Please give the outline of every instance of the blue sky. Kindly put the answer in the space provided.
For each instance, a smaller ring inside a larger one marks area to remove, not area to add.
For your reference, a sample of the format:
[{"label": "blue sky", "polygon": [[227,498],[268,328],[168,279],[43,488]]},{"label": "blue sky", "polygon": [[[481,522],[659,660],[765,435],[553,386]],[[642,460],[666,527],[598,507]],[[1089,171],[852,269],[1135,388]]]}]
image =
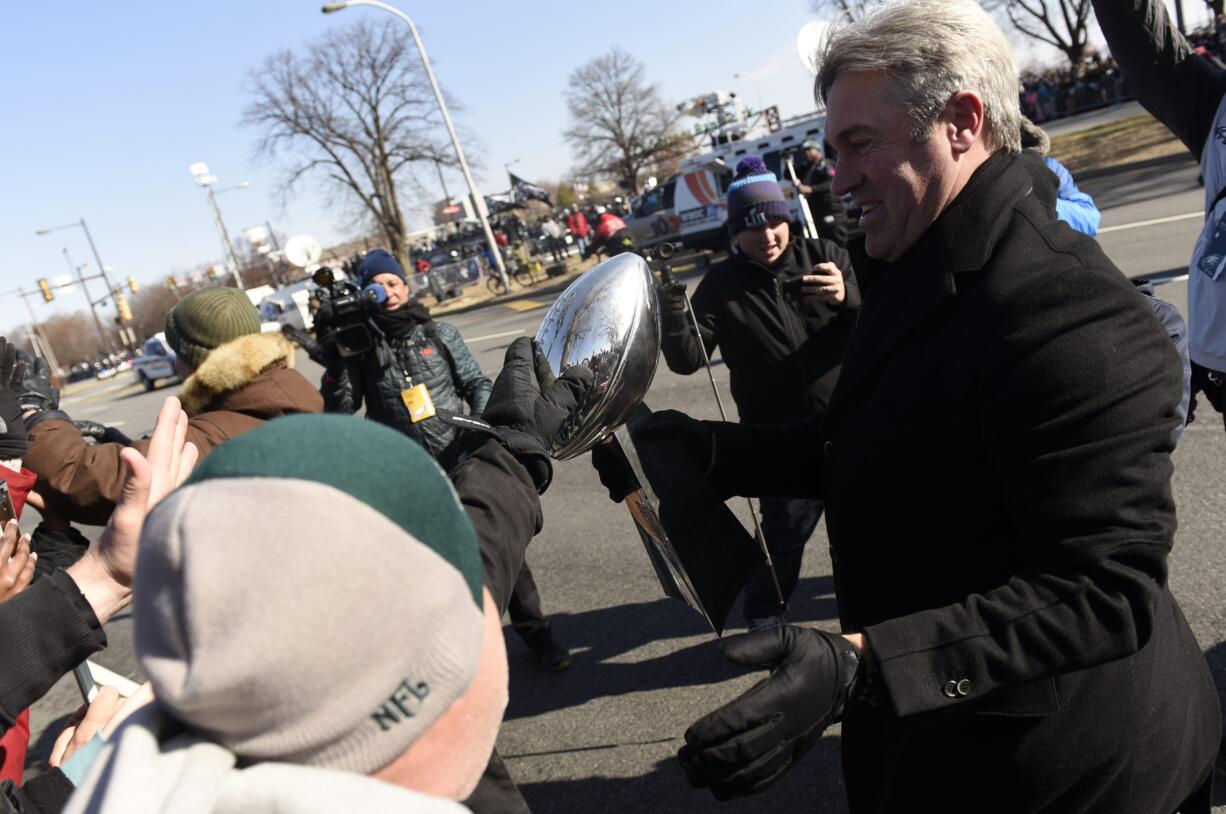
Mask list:
[{"label": "blue sky", "polygon": [[[80,228],[37,237],[34,231],[86,218],[103,260],[117,276],[156,285],[166,274],[220,259],[222,252],[205,199],[186,168],[193,162],[206,161],[222,187],[249,180],[250,187],[217,197],[232,236],[267,220],[282,234],[311,234],[327,245],[350,236],[343,212],[330,210],[320,189],[307,184],[284,209],[274,190],[279,168],[254,159],[255,131],[238,125],[247,98],[244,77],[272,51],[301,47],[332,27],[349,25],[361,17],[394,20],[382,11],[359,7],[325,17],[314,0],[212,0],[101,2],[39,0],[12,5],[5,11],[6,45],[0,56],[6,87],[0,98],[0,185],[0,290],[34,286],[35,279],[68,273],[64,247],[76,264],[93,261]],[[795,55],[795,34],[812,17],[808,0],[770,0],[756,4],[687,0],[624,0],[611,6],[526,0],[518,3],[400,2],[416,20],[445,93],[465,107],[457,119],[480,143],[483,192],[505,189],[504,163],[519,160],[512,170],[528,179],[557,178],[571,167],[571,155],[560,134],[568,119],[562,95],[571,70],[616,45],[637,57],[669,102],[721,88],[737,92],[752,105],[760,98],[789,117],[811,109],[811,81]],[[0,301],[0,329],[26,321],[25,312],[13,296]],[[80,292],[49,305],[34,304],[39,316],[86,307]],[[457,173],[447,180],[451,191],[462,187]]]}]

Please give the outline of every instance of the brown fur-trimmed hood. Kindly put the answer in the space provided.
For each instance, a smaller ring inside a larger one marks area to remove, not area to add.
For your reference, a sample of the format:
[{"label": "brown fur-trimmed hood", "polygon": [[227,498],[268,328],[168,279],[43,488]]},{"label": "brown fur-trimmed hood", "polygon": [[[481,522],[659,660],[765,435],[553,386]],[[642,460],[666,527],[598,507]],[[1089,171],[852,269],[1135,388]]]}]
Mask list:
[{"label": "brown fur-trimmed hood", "polygon": [[[290,373],[292,378],[300,380],[317,399],[318,394],[300,374],[294,372],[295,345],[278,333],[244,335],[222,345],[211,351],[201,366],[185,382],[179,395],[185,411],[193,416],[207,409],[246,409],[248,405],[230,403],[238,401],[266,401],[269,394],[238,392],[252,389],[251,385],[258,379],[286,379],[278,371]],[[285,403],[286,412],[311,411],[304,401],[305,393],[287,392],[282,385],[274,400]],[[293,391],[302,390],[296,384],[287,389]]]}]

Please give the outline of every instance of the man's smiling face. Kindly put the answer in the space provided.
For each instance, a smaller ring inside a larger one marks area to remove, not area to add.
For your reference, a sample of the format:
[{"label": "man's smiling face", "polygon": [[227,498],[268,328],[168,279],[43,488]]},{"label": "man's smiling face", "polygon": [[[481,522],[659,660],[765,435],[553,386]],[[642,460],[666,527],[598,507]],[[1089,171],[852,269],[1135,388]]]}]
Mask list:
[{"label": "man's smiling face", "polygon": [[916,143],[911,136],[912,124],[905,107],[896,99],[883,75],[876,72],[838,74],[827,95],[826,138],[838,150],[838,163],[832,189],[839,196],[849,192],[863,212],[860,223],[866,237],[865,249],[870,257],[893,262],[903,255],[936,220],[957,184],[958,167],[950,154],[948,138],[940,118],[924,141]]}]

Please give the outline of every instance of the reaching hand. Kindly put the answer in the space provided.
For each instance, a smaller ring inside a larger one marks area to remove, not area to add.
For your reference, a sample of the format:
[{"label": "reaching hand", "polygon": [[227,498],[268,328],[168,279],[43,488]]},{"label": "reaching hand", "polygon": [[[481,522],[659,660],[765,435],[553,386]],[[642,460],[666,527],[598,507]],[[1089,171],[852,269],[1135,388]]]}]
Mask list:
[{"label": "reaching hand", "polygon": [[696,466],[705,474],[710,474],[714,464],[715,450],[714,433],[707,422],[701,421],[675,410],[663,410],[653,414],[650,420],[641,427],[639,434],[645,439],[668,439],[677,443]]},{"label": "reaching hand", "polygon": [[33,579],[37,557],[31,550],[31,538],[29,534],[22,535],[17,521],[11,519],[0,534],[0,603],[12,598],[26,588]]},{"label": "reaching hand", "polygon": [[20,403],[23,411],[58,411],[60,391],[52,385],[50,364],[42,357],[33,358],[22,352],[20,356],[24,364],[24,377],[20,394]]},{"label": "reaching hand", "polygon": [[723,800],[758,792],[782,776],[821,736],[825,728],[841,719],[859,670],[860,658],[854,646],[844,637],[808,628],[786,625],[729,638],[724,645],[725,656],[738,665],[771,670],[771,674],[735,700],[697,721],[685,733],[686,743],[677,756],[693,787],[710,787],[716,799]]},{"label": "reaching hand", "polygon": [[145,517],[154,505],[185,480],[199,458],[195,444],[186,441],[188,420],[177,398],[170,397],[165,400],[149,443],[147,458],[130,446],[119,453],[127,468],[120,497],[104,531],[79,562],[68,569],[102,622],[129,602],[139,540]]},{"label": "reaching hand", "polygon": [[580,365],[569,368],[556,381],[541,349],[528,337],[519,337],[508,347],[502,371],[494,383],[491,394],[481,418],[498,430],[508,449],[526,464],[542,492],[548,484],[551,474],[548,456],[550,449],[567,421],[583,404],[593,385],[593,374],[587,367]]},{"label": "reaching hand", "polygon": [[26,427],[21,415],[20,396],[24,374],[24,365],[18,360],[16,350],[4,337],[0,337],[0,459],[7,460],[18,459],[24,456],[26,449]]},{"label": "reaching hand", "polygon": [[620,503],[629,495],[641,487],[619,442],[611,436],[593,447],[591,461],[598,474],[601,483],[608,491],[610,500]]},{"label": "reaching hand", "polygon": [[53,746],[48,762],[51,767],[60,767],[79,749],[86,744],[97,734],[108,740],[120,723],[138,709],[152,701],[154,697],[151,684],[147,682],[128,698],[123,697],[111,686],[100,686],[94,700],[78,709],[68,720]]},{"label": "reaching hand", "polygon": [[150,440],[147,458],[131,447],[121,451],[121,458],[129,468],[116,508],[96,546],[97,554],[117,581],[130,586],[134,570],[137,546],[145,518],[152,507],[187,478],[198,459],[198,451],[195,445],[186,441],[188,419],[176,397],[170,397],[165,400]]},{"label": "reaching hand", "polygon": [[656,286],[657,297],[661,307],[662,312],[666,315],[678,314],[684,316],[686,312],[686,284],[674,282],[672,283],[663,283]]}]

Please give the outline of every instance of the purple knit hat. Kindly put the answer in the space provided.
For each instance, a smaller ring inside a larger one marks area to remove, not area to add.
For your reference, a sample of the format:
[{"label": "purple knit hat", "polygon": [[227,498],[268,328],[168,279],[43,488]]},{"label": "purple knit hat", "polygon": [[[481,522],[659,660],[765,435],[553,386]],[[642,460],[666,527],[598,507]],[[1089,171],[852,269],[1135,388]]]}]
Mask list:
[{"label": "purple knit hat", "polygon": [[738,163],[734,179],[727,191],[728,230],[734,236],[744,230],[763,226],[774,220],[790,220],[791,209],[774,174],[767,169],[761,158],[754,156],[747,156]]}]

